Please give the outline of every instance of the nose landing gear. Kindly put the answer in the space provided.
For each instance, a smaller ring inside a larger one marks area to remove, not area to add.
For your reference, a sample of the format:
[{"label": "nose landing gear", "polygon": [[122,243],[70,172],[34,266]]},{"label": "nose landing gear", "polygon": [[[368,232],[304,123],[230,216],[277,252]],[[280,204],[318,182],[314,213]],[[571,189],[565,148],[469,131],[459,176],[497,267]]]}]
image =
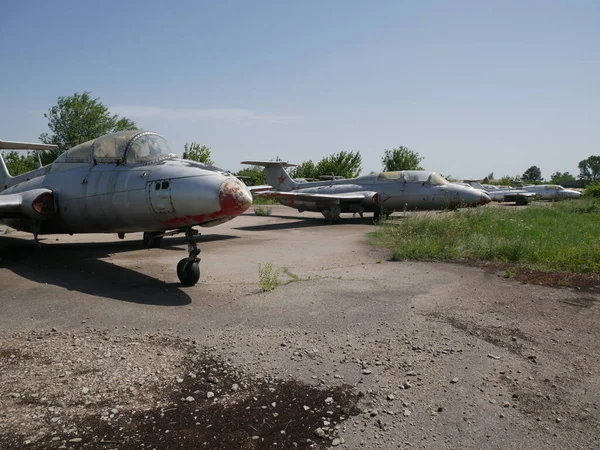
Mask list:
[{"label": "nose landing gear", "polygon": [[198,256],[200,254],[200,250],[197,245],[195,237],[199,232],[189,227],[185,229],[185,231],[188,247],[189,256],[179,261],[177,265],[177,274],[181,283],[188,286],[193,286],[199,281],[200,275],[199,263],[200,259]]}]

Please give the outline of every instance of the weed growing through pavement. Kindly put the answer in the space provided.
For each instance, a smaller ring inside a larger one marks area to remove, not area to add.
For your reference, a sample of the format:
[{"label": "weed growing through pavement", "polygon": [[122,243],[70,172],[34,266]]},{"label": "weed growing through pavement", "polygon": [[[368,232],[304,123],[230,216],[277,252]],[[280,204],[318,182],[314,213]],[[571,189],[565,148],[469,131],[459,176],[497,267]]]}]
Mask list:
[{"label": "weed growing through pavement", "polygon": [[259,282],[263,291],[269,291],[273,290],[280,284],[279,277],[279,269],[275,268],[272,263],[266,263],[264,264],[260,264],[258,269],[259,275]]},{"label": "weed growing through pavement", "polygon": [[292,272],[287,268],[283,268],[283,273],[289,277],[289,280],[285,283],[287,284],[301,280],[300,279],[300,277]]}]

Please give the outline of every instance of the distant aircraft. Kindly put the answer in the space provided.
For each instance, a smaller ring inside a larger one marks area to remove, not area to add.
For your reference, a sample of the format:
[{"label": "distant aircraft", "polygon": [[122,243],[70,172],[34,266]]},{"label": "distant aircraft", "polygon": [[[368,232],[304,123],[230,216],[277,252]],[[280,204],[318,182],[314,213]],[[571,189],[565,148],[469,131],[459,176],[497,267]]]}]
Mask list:
[{"label": "distant aircraft", "polygon": [[462,180],[467,184],[477,189],[487,193],[490,197],[492,201],[499,202],[513,202],[517,205],[525,205],[535,198],[537,194],[528,192],[522,189],[518,189],[509,187],[499,187],[492,185],[483,185],[477,180]]},{"label": "distant aircraft", "polygon": [[[121,239],[127,233],[144,231],[143,240],[148,247],[159,247],[162,237],[185,232],[189,255],[177,264],[177,273],[182,284],[193,285],[199,281],[199,249],[194,236],[199,233],[192,226],[211,227],[230,220],[247,210],[252,203],[252,195],[245,185],[229,173],[215,167],[179,158],[171,153],[167,141],[157,133],[146,131],[124,131],[106,135],[79,145],[63,153],[51,164],[12,178],[0,154],[0,222],[18,230],[32,232],[37,243],[39,234],[117,233]],[[45,150],[57,148],[52,145],[0,141],[0,149]]]},{"label": "distant aircraft", "polygon": [[532,193],[536,195],[538,199],[543,200],[552,200],[575,199],[580,198],[582,194],[578,191],[570,189],[566,189],[559,185],[551,185],[546,184],[542,185],[531,185],[523,186],[522,189],[528,192]]},{"label": "distant aircraft", "polygon": [[450,183],[436,172],[422,171],[408,171],[386,172],[367,175],[351,179],[334,179],[327,181],[298,183],[291,178],[284,168],[296,165],[280,161],[243,161],[242,164],[265,167],[268,186],[249,187],[256,197],[277,199],[281,204],[303,211],[312,211],[321,212],[330,223],[336,222],[342,213],[358,213],[362,218],[363,212],[373,212],[375,220],[379,220],[381,216],[397,211],[454,209],[459,207],[484,205],[490,201],[490,197],[484,192]]}]

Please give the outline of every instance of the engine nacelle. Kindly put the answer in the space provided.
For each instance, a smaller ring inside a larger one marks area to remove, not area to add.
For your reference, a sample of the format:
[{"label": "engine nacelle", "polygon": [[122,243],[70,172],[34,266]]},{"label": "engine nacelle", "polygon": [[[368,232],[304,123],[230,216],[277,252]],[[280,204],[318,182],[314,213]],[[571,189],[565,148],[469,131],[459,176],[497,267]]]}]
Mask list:
[{"label": "engine nacelle", "polygon": [[370,192],[365,197],[361,203],[361,204],[365,206],[370,205],[378,205],[379,203],[379,194]]},{"label": "engine nacelle", "polygon": [[27,217],[34,220],[47,220],[53,217],[56,213],[56,207],[52,191],[48,189],[36,189],[18,194],[21,198],[20,212]]}]

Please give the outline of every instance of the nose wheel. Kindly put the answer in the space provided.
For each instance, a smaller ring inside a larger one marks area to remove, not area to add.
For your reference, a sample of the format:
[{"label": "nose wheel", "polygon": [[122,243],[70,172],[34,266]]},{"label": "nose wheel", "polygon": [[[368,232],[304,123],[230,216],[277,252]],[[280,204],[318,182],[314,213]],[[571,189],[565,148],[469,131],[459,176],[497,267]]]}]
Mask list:
[{"label": "nose wheel", "polygon": [[200,279],[199,259],[200,250],[197,245],[195,237],[199,232],[189,227],[185,231],[188,247],[189,256],[179,261],[177,265],[177,274],[181,283],[187,286],[194,286]]}]

